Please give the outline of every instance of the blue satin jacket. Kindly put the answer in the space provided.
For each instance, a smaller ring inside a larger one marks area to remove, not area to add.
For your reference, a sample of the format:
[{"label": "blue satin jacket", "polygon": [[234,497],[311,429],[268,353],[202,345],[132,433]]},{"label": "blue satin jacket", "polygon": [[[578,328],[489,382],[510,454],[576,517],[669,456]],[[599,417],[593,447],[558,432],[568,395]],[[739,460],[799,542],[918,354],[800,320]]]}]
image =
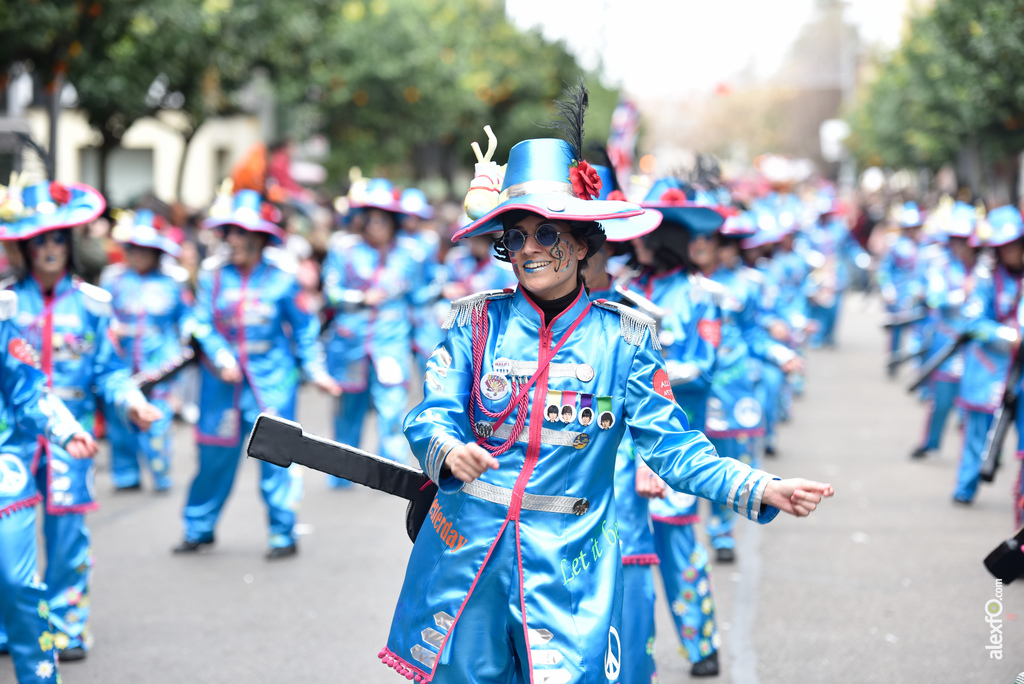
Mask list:
[{"label": "blue satin jacket", "polygon": [[[520,596],[490,597],[502,611],[511,603],[524,606],[527,640],[564,655],[559,664],[573,673],[585,656],[604,652],[621,603],[621,564],[613,498],[615,455],[627,428],[639,455],[672,487],[720,502],[752,520],[767,522],[779,512],[769,507],[761,513],[761,496],[771,476],[729,459],[721,459],[701,432],[689,429],[684,415],[672,398],[668,375],[652,338],[654,321],[617,304],[592,305],[585,293],[546,326],[532,301],[519,290],[514,293],[476,295],[456,301],[448,319],[449,334],[428,363],[423,400],[406,418],[405,431],[416,457],[440,489],[430,516],[414,545],[388,643],[379,656],[408,677],[429,681],[437,664],[450,656],[444,645],[458,625],[458,616],[500,535],[514,533],[523,571]],[[442,463],[452,447],[471,440],[508,450],[497,456],[501,466],[469,484],[442,475]],[[504,412],[536,373],[536,379],[516,411]],[[538,372],[541,360],[551,363]]]},{"label": "blue satin jacket", "polygon": [[993,414],[1002,401],[1011,361],[1009,350],[1015,334],[1018,307],[1021,300],[1021,274],[1013,275],[1000,264],[991,270],[985,266],[976,267],[973,274],[975,286],[962,310],[965,327],[972,337],[964,349],[964,367],[959,396],[956,402],[963,408]]},{"label": "blue satin jacket", "polygon": [[[932,353],[936,353],[966,330],[966,323],[962,315],[962,308],[971,289],[971,280],[963,263],[947,252],[944,258],[934,261],[925,276],[926,284],[925,296],[929,314],[929,326],[932,330]],[[932,376],[937,380],[958,383],[963,375],[964,365],[964,351],[962,347],[938,368]]]},{"label": "blue satin jacket", "polygon": [[807,324],[808,300],[803,287],[811,270],[803,257],[795,251],[786,251],[778,250],[771,259],[768,271],[779,287],[778,312],[794,330],[794,335],[798,336]]},{"label": "blue satin jacket", "polygon": [[923,288],[916,266],[918,246],[915,241],[901,234],[896,239],[879,262],[877,277],[880,289],[884,297],[895,300],[893,304],[887,303],[887,307],[893,311],[904,311],[918,304],[923,297]]},{"label": "blue satin jacket", "polygon": [[[188,273],[182,268],[163,266],[148,274],[140,274],[118,263],[104,270],[101,285],[111,293],[114,317],[112,327],[119,353],[133,373],[158,371],[162,365],[181,355],[183,331],[190,311],[183,298],[183,286]],[[162,386],[154,389],[154,396],[166,395],[168,387]]]},{"label": "blue satin jacket", "polygon": [[[290,419],[294,418],[297,389],[303,372],[311,381],[326,377],[323,348],[318,339],[320,321],[300,304],[301,289],[293,272],[277,265],[274,258],[265,254],[249,273],[243,273],[219,256],[204,261],[192,317],[187,326],[202,348],[201,372],[200,419],[196,429],[199,444],[232,445],[239,441],[242,418],[249,423],[259,410]],[[218,370],[238,364],[246,377],[242,384],[227,383],[220,379]],[[252,415],[242,416],[241,409],[244,386],[250,389],[257,405]]]},{"label": "blue satin jacket", "polygon": [[763,409],[755,394],[755,384],[761,377],[761,361],[767,361],[780,366],[796,355],[790,349],[772,340],[765,329],[758,323],[761,307],[759,286],[750,276],[746,267],[739,265],[735,267],[719,267],[709,278],[720,286],[716,291],[722,310],[721,341],[717,350],[717,364],[707,408],[705,431],[709,436],[723,438],[742,436],[759,436],[764,434]]},{"label": "blue satin jacket", "polygon": [[[370,246],[359,235],[350,234],[337,237],[323,265],[323,290],[328,303],[338,311],[326,335],[327,362],[330,373],[339,381],[345,391],[358,392],[367,389],[369,369],[371,362],[382,385],[391,386],[405,383],[409,377],[408,356],[412,342],[410,295],[421,280],[422,255],[418,246],[407,237],[398,237],[385,253]],[[364,305],[365,292],[370,289],[382,289],[387,295],[383,302],[374,306]]]},{"label": "blue satin jacket", "polygon": [[12,291],[0,292],[0,344],[5,351],[0,379],[0,518],[16,510],[35,505],[43,498],[37,489],[35,474],[38,466],[38,445],[42,440],[62,448],[74,434],[83,430],[61,401],[48,391],[46,375],[38,369],[39,357],[10,320],[17,312],[17,297]]},{"label": "blue satin jacket", "polygon": [[[131,379],[129,370],[117,354],[111,336],[111,296],[107,291],[80,281],[77,277],[65,275],[48,295],[44,295],[35,279],[29,276],[11,286],[18,295],[19,312],[14,320],[20,332],[39,355],[41,369],[48,378],[53,394],[62,400],[75,418],[88,428],[92,426],[98,397],[126,422],[128,407],[145,400]],[[45,443],[39,447],[47,450],[48,486],[47,510],[52,513],[85,512],[96,508],[93,489],[93,459],[72,459],[59,444]]]}]

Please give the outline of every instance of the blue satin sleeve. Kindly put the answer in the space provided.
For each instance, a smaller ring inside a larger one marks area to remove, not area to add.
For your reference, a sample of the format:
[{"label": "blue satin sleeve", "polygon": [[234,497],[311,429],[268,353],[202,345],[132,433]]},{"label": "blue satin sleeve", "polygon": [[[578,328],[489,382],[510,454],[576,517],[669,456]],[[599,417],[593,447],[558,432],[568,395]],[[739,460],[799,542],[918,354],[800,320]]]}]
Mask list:
[{"label": "blue satin sleeve", "polygon": [[1006,349],[1009,345],[1008,335],[1009,327],[1002,324],[996,319],[995,304],[995,280],[991,277],[979,278],[974,290],[964,305],[962,312],[965,319],[966,331],[974,338],[985,344],[993,344],[1000,349]]},{"label": "blue satin sleeve", "polygon": [[[11,408],[23,440],[33,440],[40,435],[56,445],[64,446],[74,434],[83,430],[60,399],[47,392],[46,377],[40,370],[20,360],[13,354],[9,352],[3,355],[4,369],[0,384],[4,399]],[[17,342],[18,336],[14,327],[10,322],[0,322],[0,342],[6,351],[12,341]]]},{"label": "blue satin sleeve", "polygon": [[187,326],[194,337],[199,343],[204,353],[213,363],[219,369],[236,366],[237,362],[228,343],[224,338],[215,328],[213,322],[214,305],[212,291],[212,274],[208,271],[203,271],[199,278],[195,304],[192,308],[191,314]]},{"label": "blue satin sleeve", "polygon": [[472,433],[469,423],[470,409],[470,390],[473,379],[471,326],[449,329],[446,339],[434,351],[427,363],[423,389],[424,398],[406,417],[404,431],[414,454],[426,474],[445,491],[457,491],[463,484],[454,477],[441,478],[441,468],[449,451],[460,444],[472,441],[469,437]]},{"label": "blue satin sleeve", "polygon": [[107,406],[115,407],[123,421],[128,422],[127,411],[133,405],[145,402],[144,397],[131,377],[129,369],[117,353],[110,335],[110,318],[106,316],[98,316],[95,321],[94,329],[96,341],[96,346],[92,362],[93,370],[93,382]]},{"label": "blue satin sleeve", "polygon": [[645,343],[634,355],[626,387],[625,420],[636,447],[636,453],[673,489],[705,498],[731,508],[737,513],[757,522],[767,523],[778,514],[778,509],[770,506],[761,511],[762,498],[766,486],[773,476],[750,467],[737,460],[719,457],[713,446],[702,432],[690,429],[682,409],[672,400],[655,391],[656,373],[665,371],[661,360],[649,343]]},{"label": "blue satin sleeve", "polygon": [[300,307],[299,302],[301,287],[297,280],[293,279],[287,292],[280,301],[283,317],[290,325],[294,342],[293,349],[307,377],[315,381],[329,377],[326,367],[326,358],[322,343],[319,338],[320,324],[316,316]]}]

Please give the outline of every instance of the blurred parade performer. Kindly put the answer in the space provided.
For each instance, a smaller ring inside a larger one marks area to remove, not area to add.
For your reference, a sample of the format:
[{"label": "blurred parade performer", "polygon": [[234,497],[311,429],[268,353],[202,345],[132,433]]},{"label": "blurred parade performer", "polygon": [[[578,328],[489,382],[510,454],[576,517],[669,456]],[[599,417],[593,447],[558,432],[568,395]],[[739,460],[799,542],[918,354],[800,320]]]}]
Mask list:
[{"label": "blurred parade performer", "polygon": [[[299,305],[301,290],[294,273],[264,251],[268,244],[280,244],[284,234],[275,222],[280,213],[254,190],[241,190],[232,196],[218,196],[203,227],[221,230],[229,251],[208,258],[203,265],[190,329],[202,348],[201,370],[200,417],[196,432],[200,459],[184,510],[184,538],[174,553],[191,553],[214,543],[216,523],[234,482],[242,444],[260,411],[294,420],[300,374],[304,374],[321,389],[335,396],[340,391],[326,371],[317,318]],[[268,509],[270,559],[286,557],[297,553],[294,523],[302,488],[300,471],[261,462],[260,490]]]},{"label": "blurred parade performer", "polygon": [[493,256],[493,239],[487,236],[475,236],[452,248],[445,259],[446,280],[442,292],[443,298],[449,301],[487,290],[499,290],[509,287],[514,287],[517,282],[513,272]]},{"label": "blurred parade performer", "polygon": [[[741,271],[758,293],[759,311],[757,322],[775,341],[790,347],[791,332],[787,320],[781,315],[779,305],[780,288],[770,269],[770,256],[774,246],[780,238],[777,221],[773,213],[765,210],[750,212],[757,225],[757,233],[740,241],[740,254],[746,269]],[[756,384],[759,400],[764,408],[765,422],[764,453],[768,456],[775,456],[777,449],[777,425],[788,411],[791,404],[791,395],[785,373],[775,364],[762,364],[760,379]]]},{"label": "blurred parade performer", "polygon": [[[966,330],[961,312],[972,286],[971,276],[976,260],[976,250],[968,243],[974,232],[977,211],[973,206],[957,202],[943,229],[949,242],[948,251],[930,267],[925,277],[926,285],[925,297],[933,332],[931,338],[931,352],[936,353],[955,340]],[[910,454],[914,458],[923,458],[939,450],[946,421],[959,392],[965,358],[962,348],[938,367],[930,377],[931,393],[923,442]]]},{"label": "blurred parade performer", "polygon": [[[764,410],[757,397],[756,384],[760,377],[763,360],[768,360],[788,372],[802,371],[803,363],[794,352],[769,338],[768,334],[758,323],[759,302],[756,290],[740,270],[744,268],[739,259],[739,240],[752,235],[757,230],[748,214],[729,217],[723,224],[709,232],[691,231],[689,259],[702,274],[722,287],[721,301],[722,319],[714,373],[705,421],[705,432],[720,455],[752,464],[759,462],[762,441],[765,431]],[[735,555],[732,531],[735,524],[735,513],[727,507],[714,503],[707,527],[719,562],[733,562]],[[714,199],[703,200],[709,206],[714,206]]]},{"label": "blurred parade performer", "polygon": [[[114,316],[112,328],[120,356],[133,373],[159,373],[161,367],[180,357],[182,352],[183,323],[190,310],[185,302],[188,273],[183,268],[161,262],[163,254],[176,259],[181,248],[161,230],[163,220],[147,209],[126,215],[115,230],[115,236],[124,243],[126,262],[107,267],[100,284],[111,293]],[[111,444],[111,475],[115,489],[121,491],[141,489],[139,457],[148,465],[157,491],[167,490],[172,484],[170,473],[172,452],[171,433],[174,411],[169,402],[172,387],[165,382],[152,389],[151,401],[164,415],[146,431],[140,431],[111,414],[108,421],[108,434]]]},{"label": "blurred parade performer", "polygon": [[[786,212],[778,216],[779,239],[771,258],[769,273],[778,285],[778,311],[789,327],[790,333],[789,347],[801,353],[807,342],[809,332],[815,324],[808,318],[809,302],[805,292],[805,285],[811,269],[804,258],[795,249],[796,234],[798,227],[795,217],[790,213]],[[805,377],[799,373],[787,374],[787,381],[795,395],[802,395]],[[788,409],[782,416],[783,421],[788,417]]]},{"label": "blurred parade performer", "polygon": [[[637,492],[638,471],[635,446],[630,436],[625,433],[617,450],[614,479],[616,527],[623,566],[623,589],[620,637],[621,645],[620,684],[647,684],[658,679],[654,653],[655,634],[655,592],[652,568],[658,561],[650,521],[648,498]],[[605,300],[627,304],[608,271],[609,258],[620,252],[629,253],[628,240],[638,239],[657,227],[662,215],[651,209],[640,216],[601,222],[608,238],[603,247],[586,256],[588,264],[584,276],[588,297],[593,301]],[[623,200],[625,196],[618,188],[613,170],[606,166],[593,165],[601,180],[599,200]],[[590,425],[589,419],[581,415],[581,425]],[[645,467],[645,478],[653,474]],[[641,484],[641,492],[648,481]]]},{"label": "blurred parade performer", "polygon": [[402,192],[400,203],[402,210],[400,235],[407,236],[416,246],[419,271],[416,281],[409,294],[412,329],[411,343],[417,372],[424,372],[427,357],[444,338],[441,325],[446,307],[441,301],[441,289],[445,281],[445,270],[440,261],[440,236],[431,223],[435,213],[423,192],[416,188],[408,188]]},{"label": "blurred parade performer", "polygon": [[[656,182],[641,205],[649,211],[659,211],[665,218],[653,232],[633,240],[634,260],[641,270],[630,286],[664,311],[660,339],[673,397],[693,429],[703,430],[712,379],[715,370],[716,348],[721,339],[721,301],[726,289],[700,275],[689,257],[689,246],[695,236],[711,236],[724,220],[722,215],[709,206],[700,206],[693,189],[670,177]],[[694,526],[699,520],[697,499],[691,494],[667,489],[665,498],[651,501],[652,539],[676,633],[690,663],[692,676],[715,676],[719,670],[717,650],[719,644],[708,572],[708,553],[696,536]],[[635,464],[635,479],[640,482],[657,476],[642,461]],[[624,622],[632,609],[624,603]]]},{"label": "blurred parade performer", "polygon": [[817,200],[818,217],[813,227],[806,235],[808,253],[804,256],[812,263],[813,269],[807,279],[807,291],[810,318],[818,324],[809,342],[810,348],[835,347],[835,331],[839,318],[843,294],[850,282],[850,265],[855,264],[865,268],[870,262],[870,257],[851,234],[844,220],[840,204],[831,196],[823,193]]},{"label": "blurred parade performer", "polygon": [[[18,311],[17,294],[0,290],[0,344],[5,351],[0,378],[0,534],[0,625],[7,627],[5,635],[0,628],[0,654],[10,653],[17,683],[36,684],[56,681],[57,637],[66,647],[67,635],[56,630],[49,619],[48,588],[38,577],[38,549],[35,505],[42,500],[45,478],[35,468],[34,456],[41,441],[61,446],[74,459],[92,458],[96,451],[95,441],[76,421],[60,400],[47,391],[47,377],[38,369],[39,357],[11,322]],[[2,202],[0,200],[0,220],[4,220]]]},{"label": "blurred parade performer", "polygon": [[612,494],[616,452],[628,427],[639,456],[649,461],[671,486],[715,499],[762,523],[777,513],[772,504],[807,514],[831,488],[816,483],[774,480],[735,461],[718,458],[702,433],[688,430],[684,414],[673,401],[651,319],[625,307],[590,302],[579,274],[606,236],[598,221],[640,214],[636,204],[597,200],[601,180],[582,158],[582,117],[586,91],[575,87],[561,106],[571,144],[558,140],[529,140],[513,147],[496,206],[457,234],[456,239],[503,231],[498,253],[513,263],[520,287],[513,293],[484,293],[456,301],[446,323],[450,333],[428,362],[423,401],[406,418],[406,434],[427,475],[439,485],[431,526],[425,526],[414,546],[387,647],[378,654],[385,663],[412,680],[449,684],[474,682],[619,680],[621,669],[620,614],[622,579]]},{"label": "blurred parade performer", "polygon": [[[892,314],[908,314],[921,305],[924,293],[916,267],[919,234],[924,218],[915,202],[906,202],[895,214],[900,231],[880,261],[877,274],[878,282],[886,310]],[[891,330],[890,354],[894,355],[905,347],[912,350],[919,344],[913,324],[893,326]],[[905,332],[911,339],[904,346],[902,340]],[[897,369],[891,365],[889,374],[894,375]]]},{"label": "blurred parade performer", "polygon": [[1021,338],[1018,331],[1017,314],[1021,296],[1021,280],[1024,269],[1024,221],[1016,207],[1004,206],[990,211],[986,220],[977,226],[975,236],[982,246],[995,248],[996,264],[992,270],[980,264],[973,272],[973,288],[963,308],[964,325],[971,338],[964,350],[964,368],[957,402],[966,412],[964,443],[953,499],[955,503],[968,504],[972,502],[977,489],[984,445],[994,414],[1002,399],[1013,354],[1018,353]]},{"label": "blurred parade performer", "polygon": [[[131,379],[128,370],[117,355],[110,336],[111,294],[72,275],[76,264],[71,244],[71,228],[94,220],[104,209],[103,197],[89,186],[40,183],[22,189],[23,210],[18,218],[4,223],[3,241],[16,241],[28,268],[11,287],[18,295],[19,312],[14,322],[40,359],[40,366],[54,395],[62,399],[73,416],[88,429],[93,425],[98,398],[123,421],[130,421],[143,431],[162,416],[161,411],[147,402]],[[45,579],[51,621],[57,631],[52,637],[62,660],[82,660],[91,644],[88,623],[90,608],[89,584],[93,560],[84,514],[97,508],[93,495],[94,461],[90,458],[76,458],[57,443],[39,441],[32,460],[44,502],[47,568]]]},{"label": "blurred parade performer", "polygon": [[[407,410],[412,332],[410,321],[410,298],[413,288],[419,283],[423,259],[420,248],[409,238],[397,233],[405,214],[397,193],[386,179],[373,179],[366,185],[365,193],[352,198],[351,207],[359,213],[361,231],[335,238],[324,265],[324,296],[337,313],[327,334],[327,361],[330,372],[344,390],[335,417],[335,439],[346,444],[359,445],[365,417],[371,401],[376,411],[381,454],[395,461],[406,462],[409,449],[402,433],[402,419]],[[338,488],[348,486],[348,481],[328,475],[329,485]]]}]

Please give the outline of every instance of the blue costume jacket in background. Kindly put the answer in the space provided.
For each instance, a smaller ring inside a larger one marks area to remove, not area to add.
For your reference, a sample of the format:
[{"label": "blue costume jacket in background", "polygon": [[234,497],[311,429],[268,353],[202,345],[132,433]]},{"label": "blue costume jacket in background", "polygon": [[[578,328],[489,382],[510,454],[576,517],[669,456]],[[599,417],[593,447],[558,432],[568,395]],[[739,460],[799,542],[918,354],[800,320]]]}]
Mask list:
[{"label": "blue costume jacket in background", "polygon": [[[53,681],[56,670],[55,636],[50,625],[47,586],[39,581],[35,504],[43,499],[37,484],[37,444],[41,439],[63,447],[74,434],[83,430],[60,401],[47,391],[47,378],[37,367],[39,358],[10,321],[17,311],[17,297],[11,292],[0,292],[0,343],[4,352],[0,377],[0,649],[10,653],[17,681],[23,684],[36,684]],[[61,645],[67,646],[66,634]]]},{"label": "blue costume jacket in background", "polygon": [[[132,381],[127,367],[117,354],[110,331],[111,319],[111,297],[108,292],[66,274],[48,295],[43,294],[36,280],[30,275],[11,286],[18,295],[19,309],[15,322],[21,333],[38,352],[42,371],[47,375],[52,392],[62,400],[74,417],[87,427],[92,427],[98,397],[109,407],[117,411],[121,420],[127,421],[127,411],[130,405],[146,401]],[[93,459],[73,460],[58,446],[51,449],[47,459],[49,495],[46,504],[48,513],[83,513],[96,508],[93,489]]]},{"label": "blue costume jacket in background", "polygon": [[[183,285],[187,279],[187,271],[178,267],[162,266],[149,273],[141,274],[119,264],[105,269],[101,283],[111,293],[114,317],[112,328],[120,356],[133,373],[159,371],[160,366],[180,357],[185,320],[190,311],[183,298]],[[154,476],[157,489],[166,489],[171,483],[169,476],[171,453],[170,433],[174,412],[168,401],[171,389],[170,384],[165,382],[153,388],[149,400],[162,411],[163,417],[143,433],[134,426],[111,416],[109,432],[112,448],[112,476],[116,487],[126,487],[139,484],[138,456],[144,456]]]},{"label": "blue costume jacket in background", "polygon": [[[717,500],[752,519],[766,523],[778,510],[761,511],[761,498],[770,476],[718,455],[700,432],[689,430],[684,415],[672,399],[667,371],[651,340],[653,320],[613,305],[591,305],[585,293],[546,326],[540,311],[520,289],[514,294],[478,295],[454,302],[447,339],[432,355],[424,385],[424,400],[406,418],[406,434],[425,471],[441,487],[430,515],[414,546],[387,647],[379,656],[408,677],[426,682],[449,663],[452,640],[503,653],[499,671],[512,669],[511,639],[531,683],[549,674],[569,681],[604,676],[606,651],[616,648],[622,569],[615,522],[613,483],[616,453],[627,427],[638,452],[671,487]],[[459,638],[459,616],[495,551],[494,573],[507,564],[516,578],[513,592],[489,591],[471,599],[500,621],[502,631],[483,637],[472,629]],[[469,484],[441,475],[444,458],[455,445],[476,439],[494,447],[507,442],[510,448],[497,457],[501,465]],[[498,425],[492,423],[557,344],[562,345],[521,402],[518,429],[515,409]],[[572,413],[567,423],[545,420],[552,403]],[[593,410],[590,421],[580,422],[588,401]]]},{"label": "blue costume jacket in background", "polygon": [[974,270],[975,288],[963,308],[964,325],[972,338],[964,350],[964,367],[958,404],[968,410],[993,414],[1002,401],[1011,360],[1009,352],[1010,342],[1014,339],[1016,314],[1021,297],[1021,276],[1012,274],[1002,265],[997,265],[993,270],[981,265]]}]

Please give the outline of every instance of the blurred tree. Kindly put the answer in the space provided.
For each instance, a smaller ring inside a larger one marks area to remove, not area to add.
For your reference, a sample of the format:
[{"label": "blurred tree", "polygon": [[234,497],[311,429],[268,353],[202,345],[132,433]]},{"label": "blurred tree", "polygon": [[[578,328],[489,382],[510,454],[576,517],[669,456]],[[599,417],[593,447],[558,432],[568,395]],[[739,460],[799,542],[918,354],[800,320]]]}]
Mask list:
[{"label": "blurred tree", "polygon": [[[300,135],[322,130],[334,142],[329,167],[334,178],[344,178],[350,165],[361,165],[366,171],[408,178],[440,177],[451,181],[456,171],[475,162],[469,142],[485,140],[482,127],[490,123],[500,142],[496,159],[503,160],[514,141],[551,134],[536,125],[552,118],[552,103],[566,83],[574,80],[582,70],[563,44],[546,41],[537,31],[521,31],[506,19],[502,2],[490,0],[346,0],[323,28],[322,39],[309,47],[308,72],[278,79],[282,102],[293,115],[288,124],[308,127]],[[604,88],[596,77],[589,77],[592,109],[588,127],[595,141],[604,142],[618,93]]]},{"label": "blurred tree", "polygon": [[[877,77],[868,85],[858,107],[849,116],[853,132],[850,145],[862,163],[935,169],[946,163],[958,161],[962,176],[966,176],[976,194],[985,194],[997,186],[1015,195],[1018,157],[1024,148],[1024,13],[1024,0],[938,0],[930,10],[913,18],[904,42],[890,59],[877,67]],[[968,163],[972,159],[979,168],[973,174]]]}]

